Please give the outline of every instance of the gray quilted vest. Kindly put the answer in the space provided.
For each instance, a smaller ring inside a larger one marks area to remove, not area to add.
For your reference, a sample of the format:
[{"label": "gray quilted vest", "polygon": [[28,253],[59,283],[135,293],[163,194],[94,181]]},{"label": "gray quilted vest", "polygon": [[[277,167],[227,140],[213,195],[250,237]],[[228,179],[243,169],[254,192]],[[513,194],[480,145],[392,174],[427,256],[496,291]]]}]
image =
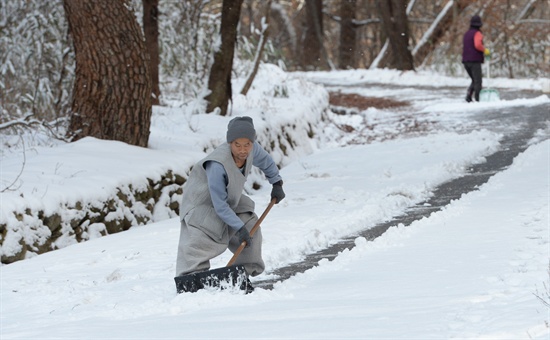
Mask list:
[{"label": "gray quilted vest", "polygon": [[214,239],[221,240],[227,228],[224,222],[219,218],[214,209],[208,187],[206,172],[204,166],[206,161],[216,161],[222,164],[227,174],[228,180],[227,188],[228,196],[228,204],[236,213],[249,212],[254,212],[254,203],[250,198],[243,194],[244,187],[247,177],[250,172],[253,161],[253,152],[250,153],[245,164],[244,175],[236,165],[231,153],[230,144],[224,143],[217,148],[210,154],[195,164],[187,181],[183,189],[182,201],[180,207],[180,218],[182,221],[187,214],[191,214],[188,219],[188,223],[203,230],[207,234]]}]

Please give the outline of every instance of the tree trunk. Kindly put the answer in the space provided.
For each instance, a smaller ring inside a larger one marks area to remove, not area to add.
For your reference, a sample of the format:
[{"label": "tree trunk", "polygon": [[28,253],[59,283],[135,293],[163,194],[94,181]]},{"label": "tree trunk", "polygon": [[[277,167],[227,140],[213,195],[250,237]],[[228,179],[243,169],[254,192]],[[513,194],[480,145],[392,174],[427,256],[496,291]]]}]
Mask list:
[{"label": "tree trunk", "polygon": [[390,46],[390,67],[400,70],[414,70],[413,60],[411,52],[409,49],[409,37],[408,22],[406,12],[406,0],[377,0],[377,3],[382,21],[383,29],[389,40]]},{"label": "tree trunk", "polygon": [[88,136],[105,139],[122,141],[134,145],[147,147],[152,107],[151,102],[151,82],[149,76],[148,59],[142,34],[134,15],[128,9],[124,1],[100,0],[89,1],[73,0],[64,0],[63,4],[65,9],[74,45],[76,66],[71,119],[69,126],[69,132],[75,140]]},{"label": "tree trunk", "polygon": [[321,67],[322,63],[321,59],[322,55],[322,36],[323,29],[322,16],[322,0],[305,0],[306,14],[305,28],[302,37],[303,52],[301,58],[301,63],[304,68],[311,68],[316,69]]},{"label": "tree trunk", "polygon": [[143,29],[145,37],[146,48],[150,56],[149,68],[152,85],[152,92],[153,96],[152,101],[152,105],[159,105],[160,101],[159,72],[159,47],[158,38],[159,34],[158,23],[158,4],[159,0],[142,0],[143,8]]},{"label": "tree trunk", "polygon": [[227,115],[228,102],[232,97],[231,76],[234,53],[237,36],[237,27],[239,22],[241,7],[244,0],[223,0],[220,32],[221,36],[221,45],[214,55],[214,61],[211,70],[208,82],[208,87],[210,94],[205,98],[208,102],[207,108],[207,112],[213,112],[216,108],[220,108],[220,115],[224,116]]},{"label": "tree trunk", "polygon": [[355,49],[356,43],[356,28],[352,21],[355,19],[356,7],[356,0],[340,0],[340,19],[341,17],[340,29],[339,64],[340,69],[356,68],[356,59],[355,57],[356,53]]}]

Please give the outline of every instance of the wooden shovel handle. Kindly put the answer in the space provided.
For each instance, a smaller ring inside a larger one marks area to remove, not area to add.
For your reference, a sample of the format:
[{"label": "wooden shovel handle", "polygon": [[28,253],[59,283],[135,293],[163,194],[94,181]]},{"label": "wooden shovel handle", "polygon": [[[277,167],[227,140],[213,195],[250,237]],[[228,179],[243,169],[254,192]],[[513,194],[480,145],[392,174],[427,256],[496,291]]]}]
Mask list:
[{"label": "wooden shovel handle", "polygon": [[[252,237],[258,229],[259,229],[260,225],[271,209],[276,202],[276,198],[273,198],[263,213],[253,227],[250,232],[250,236]],[[235,251],[233,256],[230,260],[227,265],[227,267],[232,266],[240,254],[246,246],[246,241],[243,241],[240,245],[238,249]]]}]

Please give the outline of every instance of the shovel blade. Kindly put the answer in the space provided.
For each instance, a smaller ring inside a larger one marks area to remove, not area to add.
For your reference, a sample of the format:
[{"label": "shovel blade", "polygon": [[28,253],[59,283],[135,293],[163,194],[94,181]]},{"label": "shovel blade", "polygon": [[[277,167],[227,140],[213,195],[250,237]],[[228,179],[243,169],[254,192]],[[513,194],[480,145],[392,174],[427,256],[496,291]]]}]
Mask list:
[{"label": "shovel blade", "polygon": [[500,99],[499,93],[497,90],[493,89],[482,89],[480,92],[480,102],[486,102],[499,101]]},{"label": "shovel blade", "polygon": [[174,278],[178,295],[179,293],[186,292],[194,292],[207,287],[211,287],[223,289],[230,287],[236,287],[249,293],[253,291],[253,288],[248,278],[248,275],[243,265],[234,265],[232,266],[226,267],[179,276]]}]

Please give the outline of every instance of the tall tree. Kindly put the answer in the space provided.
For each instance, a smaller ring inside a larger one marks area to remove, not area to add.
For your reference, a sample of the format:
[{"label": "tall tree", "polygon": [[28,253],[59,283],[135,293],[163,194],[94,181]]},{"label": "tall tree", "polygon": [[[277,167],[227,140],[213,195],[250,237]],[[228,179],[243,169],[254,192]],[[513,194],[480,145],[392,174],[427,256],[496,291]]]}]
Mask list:
[{"label": "tall tree", "polygon": [[158,105],[160,96],[159,77],[159,46],[158,39],[159,35],[158,18],[158,4],[159,0],[142,0],[143,10],[143,28],[146,44],[146,48],[150,55],[149,68],[150,76],[152,84],[152,92],[153,96],[152,101],[152,105]]},{"label": "tall tree", "polygon": [[356,28],[353,21],[355,19],[356,7],[356,0],[340,0],[340,16],[341,20],[340,25],[340,34],[339,57],[339,69],[355,68],[356,66],[355,56],[356,52],[355,50],[356,42]]},{"label": "tall tree", "polygon": [[323,41],[322,36],[323,32],[322,11],[322,0],[305,0],[305,25],[302,37],[302,44],[303,48],[301,58],[301,63],[303,67],[308,68],[306,67],[318,68],[322,66],[322,45]]},{"label": "tall tree", "polygon": [[148,53],[146,53],[144,39],[134,14],[130,12],[125,1],[100,0],[89,1],[73,0],[64,0],[63,4],[65,9],[74,46],[76,64],[72,106],[72,114],[69,126],[69,132],[75,140],[88,136],[112,140],[118,140],[131,144],[146,147],[148,142],[152,106],[151,101],[151,84],[148,65]]},{"label": "tall tree", "polygon": [[411,52],[409,49],[409,31],[406,10],[407,5],[406,0],[377,0],[377,5],[381,16],[383,29],[388,38],[390,47],[390,67],[400,70],[414,70],[413,59]]},{"label": "tall tree", "polygon": [[236,41],[237,37],[237,27],[239,22],[241,9],[243,0],[223,0],[220,32],[221,38],[221,45],[214,55],[214,60],[209,77],[208,86],[210,93],[205,99],[208,101],[207,112],[213,112],[216,108],[220,108],[220,115],[226,116],[227,112],[228,104],[232,97],[231,75]]}]

